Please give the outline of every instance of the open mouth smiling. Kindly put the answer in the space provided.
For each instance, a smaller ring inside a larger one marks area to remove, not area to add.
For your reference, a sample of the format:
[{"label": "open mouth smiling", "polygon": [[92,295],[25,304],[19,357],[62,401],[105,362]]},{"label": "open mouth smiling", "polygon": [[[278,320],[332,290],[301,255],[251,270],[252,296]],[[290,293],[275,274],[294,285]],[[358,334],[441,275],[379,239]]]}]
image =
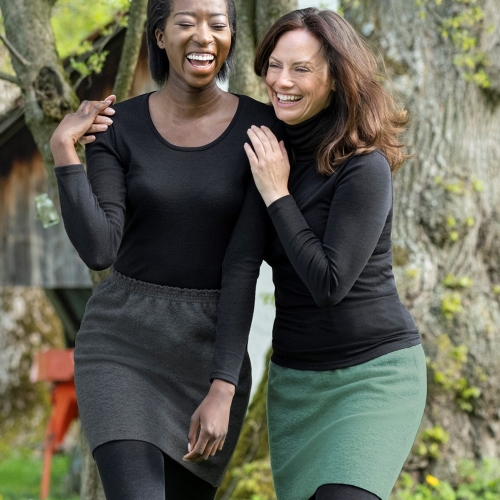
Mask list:
[{"label": "open mouth smiling", "polygon": [[292,104],[297,102],[303,99],[303,96],[299,95],[292,95],[288,94],[276,93],[276,97],[279,102],[283,104]]},{"label": "open mouth smiling", "polygon": [[199,68],[203,68],[205,69],[210,67],[214,63],[215,59],[214,54],[206,53],[189,53],[186,57],[190,63],[195,67]]}]

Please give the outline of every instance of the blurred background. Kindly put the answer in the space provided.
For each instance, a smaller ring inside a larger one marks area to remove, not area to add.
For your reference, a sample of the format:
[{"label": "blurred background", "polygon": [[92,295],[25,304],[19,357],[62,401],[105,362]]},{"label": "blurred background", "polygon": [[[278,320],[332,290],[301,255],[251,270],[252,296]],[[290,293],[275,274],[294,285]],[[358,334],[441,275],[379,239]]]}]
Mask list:
[{"label": "blurred background", "polygon": [[[393,266],[401,299],[417,320],[427,355],[429,390],[427,410],[411,454],[393,492],[393,500],[439,500],[500,499],[500,180],[500,4],[498,0],[351,0],[332,1],[280,0],[235,0],[239,19],[236,71],[224,88],[266,101],[265,89],[251,70],[256,46],[270,24],[289,10],[311,6],[335,10],[348,19],[376,53],[387,87],[413,118],[406,137],[413,157],[394,178]],[[48,141],[58,122],[84,99],[101,99],[114,91],[120,100],[156,89],[149,74],[143,30],[147,0],[54,0],[24,1],[0,0],[0,500],[104,498],[96,471],[80,432],[72,385],[71,351],[91,289],[104,275],[89,272],[70,245],[61,222]],[[265,410],[266,370],[274,313],[271,269],[263,264],[259,280],[249,348],[253,367],[253,399],[238,448],[217,498],[227,500],[275,500],[269,468]]]}]

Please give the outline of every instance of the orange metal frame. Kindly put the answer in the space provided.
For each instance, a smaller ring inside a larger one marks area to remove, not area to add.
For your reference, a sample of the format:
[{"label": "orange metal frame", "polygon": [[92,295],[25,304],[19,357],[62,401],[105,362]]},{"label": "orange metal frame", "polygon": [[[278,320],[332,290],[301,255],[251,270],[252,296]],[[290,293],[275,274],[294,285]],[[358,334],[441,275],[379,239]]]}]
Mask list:
[{"label": "orange metal frame", "polygon": [[53,454],[59,450],[72,421],[78,417],[78,411],[74,381],[74,370],[73,349],[63,349],[59,350],[50,350],[38,353],[34,362],[31,373],[32,382],[45,381],[53,383],[51,398],[52,404],[52,411],[46,429],[44,448],[44,455],[40,494],[40,499],[44,500],[49,496],[52,459]]}]

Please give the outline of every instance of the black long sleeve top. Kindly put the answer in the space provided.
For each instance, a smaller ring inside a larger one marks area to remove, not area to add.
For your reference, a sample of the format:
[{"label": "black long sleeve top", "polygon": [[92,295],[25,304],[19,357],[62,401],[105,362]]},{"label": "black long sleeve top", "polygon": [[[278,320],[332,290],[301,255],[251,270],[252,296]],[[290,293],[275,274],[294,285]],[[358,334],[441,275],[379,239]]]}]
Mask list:
[{"label": "black long sleeve top", "polygon": [[202,147],[178,147],[167,142],[159,133],[151,120],[148,104],[149,93],[116,105],[113,126],[103,133],[97,134],[95,142],[87,146],[87,174],[82,165],[69,165],[56,168],[64,224],[69,237],[82,259],[91,269],[98,270],[112,266],[120,273],[142,281],[175,287],[202,289],[220,289],[216,340],[211,379],[219,378],[237,385],[253,313],[255,287],[262,256],[247,250],[252,246],[261,248],[265,235],[260,229],[262,220],[267,217],[265,206],[253,182],[243,145],[247,140],[247,130],[252,125],[267,125],[279,136],[283,136],[283,127],[274,114],[272,108],[245,96],[239,96],[239,104],[235,116],[225,131],[218,139]]},{"label": "black long sleeve top", "polygon": [[338,168],[331,177],[318,173],[315,153],[328,127],[329,111],[325,110],[302,124],[285,127],[293,160],[289,183],[290,194],[275,201],[268,208],[276,233],[269,246],[266,259],[273,269],[273,278],[276,289],[276,318],[273,330],[273,362],[286,367],[310,370],[323,370],[340,368],[358,364],[399,349],[419,344],[420,336],[412,317],[399,300],[392,271],[391,227],[392,223],[392,179],[389,165],[384,155],[378,151],[352,157]]}]

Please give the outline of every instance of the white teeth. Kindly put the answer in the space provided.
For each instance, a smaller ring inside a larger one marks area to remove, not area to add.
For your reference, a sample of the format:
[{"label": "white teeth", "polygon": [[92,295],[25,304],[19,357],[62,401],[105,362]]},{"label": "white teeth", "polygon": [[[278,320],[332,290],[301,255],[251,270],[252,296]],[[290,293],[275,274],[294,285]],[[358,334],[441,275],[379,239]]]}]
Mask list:
[{"label": "white teeth", "polygon": [[276,94],[279,100],[282,101],[297,101],[302,99],[302,96],[287,95],[281,94]]},{"label": "white teeth", "polygon": [[211,54],[190,54],[186,56],[188,57],[187,58],[191,60],[210,61],[214,60],[215,58],[215,56]]}]

